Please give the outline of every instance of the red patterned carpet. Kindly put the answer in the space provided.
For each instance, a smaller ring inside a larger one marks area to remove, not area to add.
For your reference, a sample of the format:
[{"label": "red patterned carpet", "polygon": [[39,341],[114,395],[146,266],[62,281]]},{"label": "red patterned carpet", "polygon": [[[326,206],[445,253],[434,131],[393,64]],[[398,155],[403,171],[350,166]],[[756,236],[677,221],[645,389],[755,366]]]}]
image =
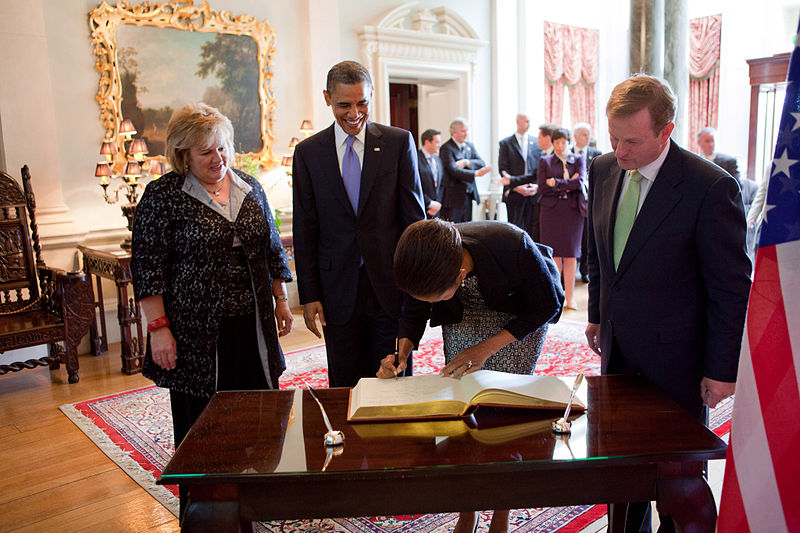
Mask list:
[{"label": "red patterned carpet", "polygon": [[[581,369],[588,375],[600,375],[600,359],[587,346],[583,332],[585,324],[563,320],[550,327],[543,351],[536,365],[535,374],[561,376],[577,374]],[[282,389],[303,387],[303,381],[308,382],[311,386],[324,388],[328,386],[325,362],[325,350],[324,343],[307,349],[286,354],[287,369],[280,379]],[[441,333],[440,327],[427,330],[419,349],[414,355],[414,374],[429,374],[438,372],[444,364]]]},{"label": "red patterned carpet", "polygon": [[[177,513],[177,491],[154,483],[174,451],[172,438],[168,391],[153,386],[82,402],[61,406],[61,410],[120,467],[173,513]],[[379,533],[406,533],[417,532],[440,533],[450,531],[455,524],[456,514],[442,514],[264,522],[256,530],[266,532],[317,531]],[[588,375],[599,375],[599,358],[589,350],[583,338],[583,324],[563,321],[551,328],[536,370],[536,374],[571,375],[583,370]],[[605,505],[512,510],[510,531],[518,533],[540,531],[574,532],[600,530],[604,525]],[[281,378],[281,388],[299,388],[304,381],[316,387],[327,387],[324,345],[285,354],[288,368]],[[443,366],[442,343],[438,328],[428,332],[415,356],[414,371],[419,374],[436,372]],[[711,427],[720,435],[728,434],[732,401],[712,411]],[[481,513],[478,532],[488,531],[491,510]]]}]

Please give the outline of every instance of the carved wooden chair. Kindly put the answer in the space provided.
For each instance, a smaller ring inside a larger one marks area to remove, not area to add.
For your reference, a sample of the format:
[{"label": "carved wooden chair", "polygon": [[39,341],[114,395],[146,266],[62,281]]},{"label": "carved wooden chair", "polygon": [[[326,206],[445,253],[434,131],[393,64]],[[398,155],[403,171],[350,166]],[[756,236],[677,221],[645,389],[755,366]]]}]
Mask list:
[{"label": "carved wooden chair", "polygon": [[90,283],[82,272],[68,272],[46,266],[42,260],[35,214],[35,202],[30,182],[30,175],[27,165],[22,168],[23,193],[16,181],[4,172],[0,171],[0,352],[44,344],[48,344],[48,356],[0,366],[0,375],[25,369],[49,365],[51,370],[58,369],[62,362],[66,364],[69,383],[75,383],[79,381],[78,370],[77,346],[94,318],[94,305]]}]

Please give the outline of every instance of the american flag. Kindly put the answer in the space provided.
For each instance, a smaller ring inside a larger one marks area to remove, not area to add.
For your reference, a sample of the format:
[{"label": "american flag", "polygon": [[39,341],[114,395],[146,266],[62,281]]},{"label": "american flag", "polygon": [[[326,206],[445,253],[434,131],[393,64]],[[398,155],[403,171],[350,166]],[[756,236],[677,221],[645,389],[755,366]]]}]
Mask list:
[{"label": "american flag", "polygon": [[[800,340],[800,51],[796,45],[790,60],[786,96],[767,191],[766,209],[757,252],[739,368],[717,530],[721,532],[800,532]],[[800,28],[796,42],[800,46]]]}]

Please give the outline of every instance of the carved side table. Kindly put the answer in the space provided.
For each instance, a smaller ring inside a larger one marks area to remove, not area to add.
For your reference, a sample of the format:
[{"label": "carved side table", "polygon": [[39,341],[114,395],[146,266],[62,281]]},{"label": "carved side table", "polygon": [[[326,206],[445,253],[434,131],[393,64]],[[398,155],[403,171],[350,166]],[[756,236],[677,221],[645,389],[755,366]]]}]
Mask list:
[{"label": "carved side table", "polygon": [[[83,256],[83,270],[88,275],[94,275],[96,283],[97,295],[95,307],[99,309],[100,332],[94,319],[90,334],[96,356],[109,349],[105,319],[101,278],[113,280],[117,288],[118,310],[118,319],[120,326],[120,333],[122,372],[129,375],[141,372],[144,355],[144,347],[145,339],[142,328],[140,307],[128,293],[128,286],[132,280],[130,269],[131,254],[123,250],[110,252],[79,246],[78,248]],[[135,337],[132,329],[135,325]]]}]

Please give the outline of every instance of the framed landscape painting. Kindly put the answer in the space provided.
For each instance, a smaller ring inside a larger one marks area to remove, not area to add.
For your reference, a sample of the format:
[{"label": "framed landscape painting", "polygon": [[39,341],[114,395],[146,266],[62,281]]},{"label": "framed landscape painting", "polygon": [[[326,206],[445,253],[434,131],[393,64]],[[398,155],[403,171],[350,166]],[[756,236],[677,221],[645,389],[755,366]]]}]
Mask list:
[{"label": "framed landscape painting", "polygon": [[106,140],[112,140],[119,151],[123,142],[119,135],[119,124],[125,119],[131,119],[139,135],[146,140],[149,150],[148,157],[164,161],[166,126],[173,111],[189,103],[202,101],[218,109],[233,122],[236,152],[252,157],[267,169],[277,162],[272,155],[273,125],[275,102],[271,86],[273,59],[275,51],[275,33],[267,23],[246,15],[235,16],[228,12],[211,10],[206,1],[196,7],[192,1],[146,2],[134,6],[121,0],[114,8],[104,3],[90,13],[93,47],[100,78],[97,96]]}]

